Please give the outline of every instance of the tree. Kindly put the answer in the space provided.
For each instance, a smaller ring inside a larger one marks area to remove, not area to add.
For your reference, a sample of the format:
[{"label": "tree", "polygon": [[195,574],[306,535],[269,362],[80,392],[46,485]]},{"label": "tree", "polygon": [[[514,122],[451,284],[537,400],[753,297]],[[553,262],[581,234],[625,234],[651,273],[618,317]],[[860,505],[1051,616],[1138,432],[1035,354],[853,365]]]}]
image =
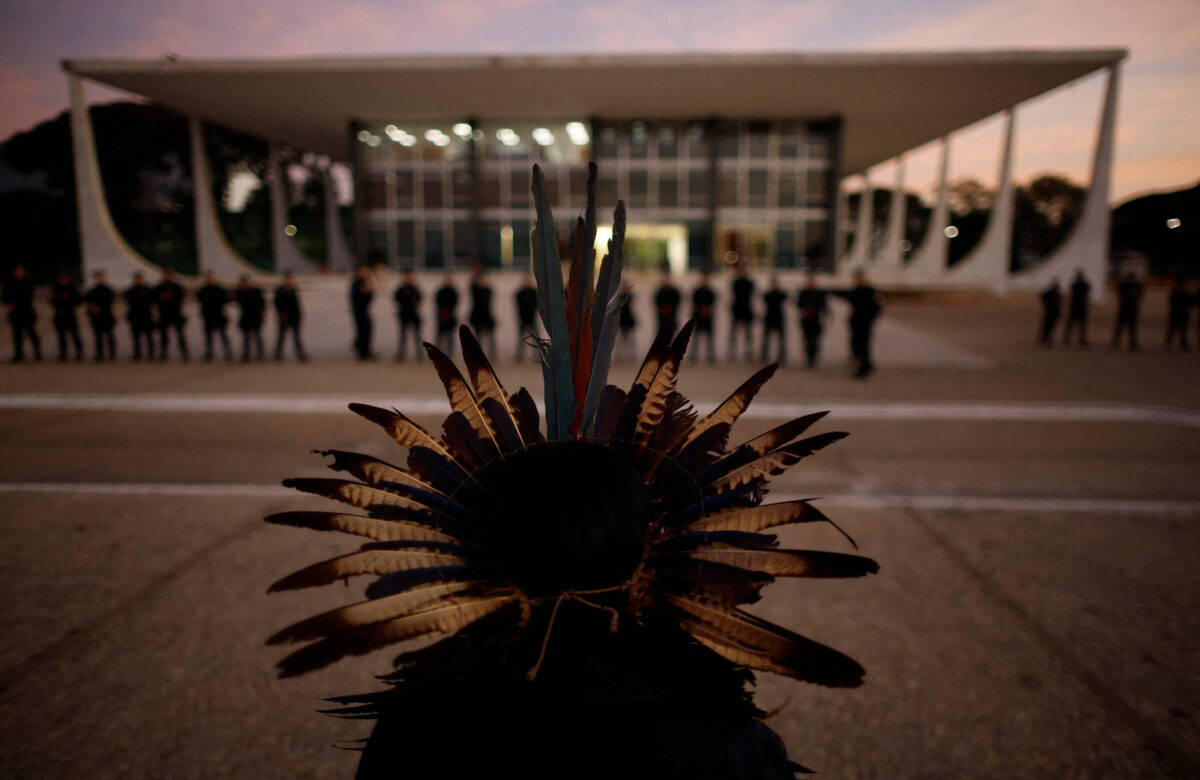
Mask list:
[{"label": "tree", "polygon": [[1035,179],[1029,185],[1015,187],[1014,226],[1011,260],[1011,269],[1018,270],[1029,267],[1048,255],[1065,240],[1081,214],[1086,189],[1060,176],[1047,173]]}]

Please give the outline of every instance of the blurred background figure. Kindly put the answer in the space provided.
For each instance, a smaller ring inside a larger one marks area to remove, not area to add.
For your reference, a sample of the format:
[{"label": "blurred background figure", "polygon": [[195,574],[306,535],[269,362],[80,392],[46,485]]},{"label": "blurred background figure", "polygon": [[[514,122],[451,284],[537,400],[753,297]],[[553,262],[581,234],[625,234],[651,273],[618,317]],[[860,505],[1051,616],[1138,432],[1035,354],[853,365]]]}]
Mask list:
[{"label": "blurred background figure", "polygon": [[213,347],[214,335],[219,337],[223,348],[225,358],[227,362],[232,360],[232,352],[226,329],[228,324],[225,308],[229,300],[229,293],[217,283],[215,275],[211,271],[205,275],[205,283],[196,294],[200,307],[205,339],[205,362],[211,362],[213,358]]},{"label": "blurred background figure", "polygon": [[755,289],[754,281],[748,277],[745,267],[739,262],[734,268],[735,277],[731,285],[732,298],[729,349],[729,362],[737,362],[737,349],[736,345],[739,328],[742,332],[744,344],[744,360],[748,362],[753,360],[753,343],[752,328],[754,316],[752,303]]},{"label": "blurred background figure", "polygon": [[170,268],[165,268],[162,273],[162,279],[154,290],[154,297],[158,312],[158,321],[160,337],[160,360],[165,362],[168,358],[168,348],[169,330],[174,329],[183,362],[188,360],[188,349],[183,328],[185,321],[182,311],[184,290],[174,279],[174,271]]},{"label": "blurred background figure", "polygon": [[1069,345],[1073,331],[1077,333],[1078,345],[1082,348],[1088,347],[1087,332],[1087,323],[1090,304],[1089,297],[1091,287],[1082,270],[1077,268],[1070,290],[1068,317],[1064,327],[1063,340],[1063,345]]},{"label": "blurred background figure", "polygon": [[83,350],[78,328],[77,309],[82,302],[82,298],[71,276],[65,273],[59,273],[52,291],[53,319],[58,345],[58,362],[66,362],[68,355],[68,336],[73,343],[76,361],[83,361]]},{"label": "blurred background figure", "polygon": [[488,283],[482,266],[475,264],[470,285],[471,307],[469,318],[470,324],[481,344],[485,344],[487,354],[493,357],[496,353],[495,330],[495,321],[492,309],[493,290]]},{"label": "blurred background figure", "polygon": [[834,293],[850,302],[851,309],[849,321],[851,353],[856,363],[855,378],[865,379],[875,370],[871,354],[873,330],[875,322],[882,310],[882,299],[876,289],[868,284],[865,275],[861,270],[855,273],[854,286],[851,290]]},{"label": "blurred background figure", "polygon": [[36,314],[33,304],[34,288],[24,265],[18,263],[13,266],[10,277],[4,286],[2,296],[7,312],[12,331],[13,345],[12,362],[21,362],[24,358],[24,339],[28,335],[35,360],[41,361],[40,341],[34,327],[36,320]]},{"label": "blurred background figure", "polygon": [[421,336],[420,303],[423,295],[416,284],[415,275],[411,270],[406,270],[401,283],[394,292],[399,328],[399,339],[396,360],[401,361],[405,360],[408,337],[412,336],[414,357],[418,363],[421,359]]},{"label": "blurred background figure", "polygon": [[773,334],[777,341],[777,360],[781,365],[786,364],[787,353],[786,346],[784,305],[787,299],[787,293],[782,290],[778,277],[772,277],[768,291],[763,294],[765,309],[763,330],[761,346],[761,362],[768,363],[769,343]]},{"label": "blurred background figure", "polygon": [[711,286],[711,277],[707,272],[702,275],[699,285],[692,291],[692,301],[693,307],[692,316],[696,322],[695,330],[696,344],[693,354],[693,361],[698,360],[700,350],[699,341],[702,337],[707,343],[707,361],[710,365],[715,363],[715,351],[713,339],[713,313],[715,302],[715,294]]},{"label": "blurred background figure", "polygon": [[1188,333],[1191,307],[1197,302],[1188,289],[1182,276],[1177,275],[1174,279],[1169,298],[1168,309],[1168,326],[1165,342],[1165,349],[1169,351],[1177,333],[1178,335],[1181,351],[1185,352],[1189,351]]},{"label": "blurred background figure", "polygon": [[1118,307],[1118,312],[1111,346],[1114,350],[1119,348],[1122,333],[1127,332],[1130,349],[1135,352],[1138,348],[1137,332],[1140,304],[1143,293],[1143,287],[1133,272],[1127,272],[1123,277],[1117,289]]},{"label": "blurred background figure", "polygon": [[145,341],[147,360],[154,360],[154,293],[145,283],[143,275],[139,272],[133,275],[133,285],[124,292],[127,308],[127,319],[129,323],[134,347],[132,360],[140,360],[142,356],[142,342]]},{"label": "blurred background figure", "polygon": [[[523,286],[516,291],[515,301],[518,318],[518,328],[516,354],[516,362],[523,362],[527,343],[531,339],[535,340],[539,338],[539,332],[537,322],[537,294],[533,276],[527,276]],[[532,352],[532,359],[537,360],[539,355],[536,347],[529,345]]]},{"label": "blurred background figure", "polygon": [[807,276],[805,287],[797,294],[797,306],[799,310],[801,332],[804,342],[806,365],[810,368],[814,368],[818,360],[825,319],[828,311],[826,293],[817,286],[815,275],[810,271]]},{"label": "blurred background figure", "polygon": [[261,289],[251,284],[249,276],[242,276],[235,297],[240,312],[239,319],[239,328],[242,333],[242,348],[241,359],[243,363],[249,362],[251,343],[255,346],[256,360],[261,361],[265,358],[261,331],[265,309],[265,298]]},{"label": "blurred background figure", "polygon": [[277,319],[277,337],[274,355],[276,361],[282,360],[286,333],[291,332],[296,358],[303,363],[308,360],[300,337],[301,308],[293,274],[289,271],[284,276],[281,284],[275,289],[273,301]]},{"label": "blurred background figure", "polygon": [[622,282],[620,293],[622,301],[619,317],[619,338],[617,354],[614,356],[619,360],[633,362],[636,358],[635,340],[634,335],[637,324],[633,309],[633,296],[631,283]]},{"label": "blurred background figure", "polygon": [[373,285],[370,276],[370,266],[360,266],[356,270],[351,283],[349,295],[355,333],[354,346],[355,354],[360,361],[370,360],[374,357],[371,347],[373,327],[369,308],[374,295]]},{"label": "blurred background figure", "polygon": [[654,301],[656,308],[658,323],[658,330],[666,332],[673,335],[678,329],[678,311],[681,300],[681,295],[679,291],[674,285],[669,273],[664,273],[661,284],[656,293]]},{"label": "blurred background figure", "polygon": [[453,349],[454,334],[458,327],[457,312],[457,307],[459,300],[459,294],[454,284],[455,280],[452,273],[447,273],[443,280],[443,284],[435,293],[436,316],[437,320],[436,343],[439,349],[450,355]]},{"label": "blurred background figure", "polygon": [[106,350],[110,360],[116,360],[114,331],[115,321],[113,310],[115,291],[106,284],[106,277],[104,271],[96,271],[93,275],[93,286],[86,291],[84,300],[95,341],[95,362],[103,361]]},{"label": "blurred background figure", "polygon": [[1052,346],[1054,329],[1060,316],[1063,296],[1059,280],[1056,276],[1041,294],[1042,318],[1038,341],[1042,345],[1046,347]]}]

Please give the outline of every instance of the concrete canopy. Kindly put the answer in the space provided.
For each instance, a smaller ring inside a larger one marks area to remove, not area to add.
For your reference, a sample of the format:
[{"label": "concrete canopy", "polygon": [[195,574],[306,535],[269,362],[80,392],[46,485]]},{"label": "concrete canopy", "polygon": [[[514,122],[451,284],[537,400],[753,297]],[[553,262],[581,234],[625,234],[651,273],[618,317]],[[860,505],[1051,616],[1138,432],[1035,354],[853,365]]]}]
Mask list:
[{"label": "concrete canopy", "polygon": [[67,71],[229,127],[344,160],[347,154],[348,122],[459,119],[586,119],[590,117],[644,119],[727,117],[763,119],[843,117],[842,174],[854,173],[1123,59],[1125,50],[1100,50],[1002,51],[937,53],[547,56],[220,60],[163,59],[159,60],[101,59],[63,61]]}]

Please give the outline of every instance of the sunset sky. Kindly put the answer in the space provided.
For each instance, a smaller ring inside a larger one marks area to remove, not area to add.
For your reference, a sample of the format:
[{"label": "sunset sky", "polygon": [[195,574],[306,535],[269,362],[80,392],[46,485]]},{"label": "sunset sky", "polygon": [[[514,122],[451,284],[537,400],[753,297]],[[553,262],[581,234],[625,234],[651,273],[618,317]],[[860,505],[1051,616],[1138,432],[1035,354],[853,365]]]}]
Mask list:
[{"label": "sunset sky", "polygon": [[[844,0],[657,1],[449,0],[420,2],[293,0],[208,0],[204,4],[186,0],[43,0],[37,3],[4,0],[0,51],[0,139],[55,115],[67,106],[66,85],[58,64],[63,58],[180,56],[184,58],[503,53],[509,54],[715,52],[892,51],[1021,48],[1124,47],[1131,52],[1124,66],[1112,200],[1119,203],[1134,194],[1191,186],[1200,176],[1200,0],[984,0],[980,2]],[[1099,110],[1101,78],[1094,75],[1027,104],[1018,112],[1015,174],[1019,181],[1041,172],[1055,172],[1086,181]],[[995,183],[1000,123],[990,119],[954,138],[950,178],[972,176]],[[936,154],[926,148],[911,155],[906,179],[911,189],[930,191]],[[112,100],[114,93],[97,89],[88,93],[92,100]],[[893,175],[881,169],[882,181]]]}]

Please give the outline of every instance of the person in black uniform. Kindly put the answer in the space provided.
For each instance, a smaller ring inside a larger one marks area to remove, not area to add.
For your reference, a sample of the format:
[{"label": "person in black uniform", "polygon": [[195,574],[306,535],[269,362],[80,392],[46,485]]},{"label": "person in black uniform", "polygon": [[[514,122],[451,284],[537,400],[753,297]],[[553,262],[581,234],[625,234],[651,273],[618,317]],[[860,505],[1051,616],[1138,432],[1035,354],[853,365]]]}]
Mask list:
[{"label": "person in black uniform", "polygon": [[168,338],[170,329],[174,329],[183,361],[188,361],[188,349],[183,330],[185,319],[182,313],[184,290],[174,279],[173,269],[164,268],[162,280],[154,289],[154,295],[158,310],[160,335],[160,360],[165,362],[168,357]]},{"label": "person in black uniform", "polygon": [[453,351],[454,335],[458,328],[457,307],[459,300],[459,294],[454,285],[454,275],[448,272],[444,277],[443,284],[435,293],[435,301],[437,322],[436,339],[436,345],[444,352],[449,354]]},{"label": "person in black uniform", "polygon": [[98,363],[103,360],[106,349],[110,360],[116,360],[115,350],[113,305],[116,293],[106,283],[104,271],[96,271],[93,275],[94,285],[85,292],[84,299],[95,341],[95,359]]},{"label": "person in black uniform", "polygon": [[234,296],[239,309],[239,319],[238,326],[242,333],[242,363],[249,362],[251,343],[255,346],[257,360],[262,361],[264,357],[263,342],[261,332],[265,308],[265,298],[261,289],[252,285],[248,276],[242,276]]},{"label": "person in black uniform", "polygon": [[302,315],[294,275],[289,272],[284,275],[281,285],[276,288],[273,301],[277,319],[277,337],[274,356],[277,361],[283,359],[283,347],[286,335],[290,329],[297,359],[302,362],[308,361],[301,341],[300,326]]},{"label": "person in black uniform", "polygon": [[200,306],[205,338],[205,361],[210,362],[213,358],[213,346],[214,334],[218,335],[222,344],[226,361],[232,361],[232,352],[226,330],[228,321],[225,311],[225,307],[229,300],[229,293],[216,282],[215,274],[208,272],[205,278],[205,284],[198,290],[197,297]]},{"label": "person in black uniform", "polygon": [[474,269],[470,289],[472,305],[468,321],[482,345],[486,336],[488,354],[494,356],[496,352],[495,335],[495,321],[492,309],[493,290],[487,282],[482,266],[476,265]]},{"label": "person in black uniform", "polygon": [[52,294],[52,303],[54,310],[53,320],[58,342],[58,362],[67,361],[68,343],[68,335],[74,344],[76,361],[83,361],[83,350],[78,328],[77,309],[82,302],[82,298],[74,282],[68,273],[59,273]]},{"label": "person in black uniform", "polygon": [[134,349],[133,360],[140,360],[142,356],[142,341],[145,340],[147,360],[153,360],[155,351],[153,334],[155,326],[154,319],[154,291],[146,285],[142,273],[136,272],[133,278],[133,286],[125,291],[124,295],[127,305],[127,316],[133,339]]},{"label": "person in black uniform", "polygon": [[7,310],[8,318],[11,326],[13,342],[12,362],[20,362],[24,360],[24,338],[28,335],[34,356],[37,361],[42,360],[40,341],[35,329],[36,313],[33,303],[34,287],[23,264],[18,263],[13,266],[10,278],[3,288],[2,298]]},{"label": "person in black uniform", "polygon": [[854,377],[865,379],[873,372],[874,366],[871,356],[871,342],[874,324],[882,309],[882,299],[876,289],[869,285],[862,271],[855,273],[855,283],[853,289],[834,293],[849,301],[851,308],[849,321],[851,341],[851,351],[857,366]]},{"label": "person in black uniform", "polygon": [[1137,333],[1139,310],[1144,288],[1134,273],[1125,273],[1117,289],[1118,305],[1118,314],[1114,329],[1112,344],[1112,349],[1118,349],[1122,332],[1127,330],[1130,349],[1136,352],[1138,348]]},{"label": "person in black uniform", "polygon": [[394,293],[399,323],[399,343],[396,360],[401,361],[405,360],[408,337],[412,333],[414,355],[417,362],[422,359],[421,340],[421,325],[419,307],[423,295],[417,286],[414,273],[409,269],[404,275],[402,284],[398,286]]},{"label": "person in black uniform", "polygon": [[635,342],[634,335],[637,324],[633,309],[633,299],[632,286],[627,282],[623,282],[621,288],[622,302],[619,315],[619,347],[615,358],[631,362],[636,360]]},{"label": "person in black uniform", "polygon": [[1070,289],[1068,318],[1064,327],[1063,344],[1069,345],[1072,333],[1077,329],[1079,347],[1084,348],[1088,347],[1087,332],[1087,322],[1090,304],[1089,297],[1091,286],[1086,279],[1082,269],[1078,269]]},{"label": "person in black uniform", "polygon": [[1052,346],[1053,340],[1053,331],[1060,316],[1063,296],[1058,278],[1053,278],[1049,287],[1044,290],[1041,296],[1043,311],[1042,321],[1038,340],[1040,344],[1046,347]]},{"label": "person in black uniform", "polygon": [[1189,351],[1188,331],[1189,327],[1190,311],[1196,300],[1186,287],[1185,282],[1182,276],[1175,276],[1169,300],[1168,325],[1165,343],[1165,350],[1170,350],[1176,334],[1178,334],[1181,350],[1185,352]]},{"label": "person in black uniform", "polygon": [[356,271],[350,287],[350,301],[355,330],[354,348],[358,359],[363,361],[375,358],[371,348],[373,326],[369,307],[374,295],[369,266],[360,266]]},{"label": "person in black uniform", "polygon": [[805,287],[797,294],[797,304],[800,314],[800,325],[805,347],[806,365],[810,368],[816,367],[825,320],[828,312],[826,293],[817,286],[814,274],[810,272],[807,277]]},{"label": "person in black uniform", "polygon": [[769,290],[763,294],[763,298],[765,306],[764,325],[761,346],[761,361],[765,363],[768,359],[769,344],[772,333],[776,336],[778,344],[778,361],[781,365],[786,363],[786,346],[784,305],[787,299],[787,293],[782,291],[778,277],[771,277]]},{"label": "person in black uniform", "polygon": [[[516,359],[518,363],[524,360],[527,339],[539,339],[539,332],[537,322],[538,307],[537,302],[537,291],[532,277],[527,277],[524,285],[518,289],[515,295],[516,307],[518,315],[518,326]],[[538,353],[536,347],[532,347],[534,360],[538,360]]]},{"label": "person in black uniform", "polygon": [[[704,273],[701,278],[700,283],[692,292],[693,316],[696,322],[695,331],[697,340],[703,336],[707,343],[707,361],[710,365],[715,363],[715,350],[713,338],[713,313],[715,302],[715,294],[711,286],[711,281],[709,273]],[[693,360],[699,360],[699,342],[697,342]]]},{"label": "person in black uniform", "polygon": [[737,351],[736,346],[738,330],[742,329],[745,347],[744,358],[747,362],[752,360],[753,343],[752,328],[754,317],[752,302],[755,290],[754,281],[748,277],[745,266],[740,262],[734,267],[735,277],[732,283],[732,295],[730,339],[729,344],[729,362],[737,361]]},{"label": "person in black uniform", "polygon": [[678,328],[678,311],[682,296],[678,289],[674,285],[669,274],[665,272],[662,283],[656,293],[654,301],[657,314],[658,327],[659,331],[666,331],[673,335]]}]

